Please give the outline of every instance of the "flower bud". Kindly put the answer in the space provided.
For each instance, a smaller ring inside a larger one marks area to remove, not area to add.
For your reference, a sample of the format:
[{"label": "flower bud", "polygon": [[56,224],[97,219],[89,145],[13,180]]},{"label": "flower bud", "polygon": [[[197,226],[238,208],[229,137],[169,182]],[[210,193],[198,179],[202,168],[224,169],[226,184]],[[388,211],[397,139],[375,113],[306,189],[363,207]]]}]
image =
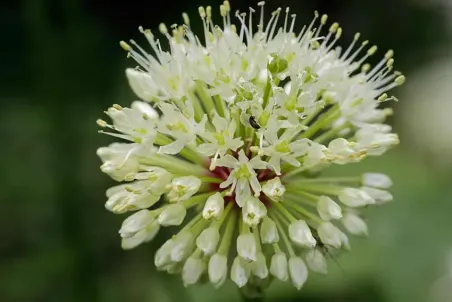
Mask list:
[{"label": "flower bud", "polygon": [[277,243],[279,240],[279,236],[277,228],[275,222],[271,219],[266,216],[265,216],[262,221],[261,227],[260,230],[260,234],[261,240],[263,244],[268,244]]},{"label": "flower bud", "polygon": [[121,244],[123,249],[131,249],[135,247],[144,242],[147,242],[151,240],[155,237],[159,230],[160,226],[156,220],[155,222],[153,215],[147,210],[142,210],[132,215],[125,219],[119,232],[122,238]]},{"label": "flower bud", "polygon": [[244,260],[249,261],[256,261],[256,252],[257,248],[256,245],[256,241],[254,235],[250,233],[246,234],[242,234],[237,237],[237,249],[238,255],[242,257]]},{"label": "flower bud", "polygon": [[299,257],[294,256],[289,259],[289,271],[291,279],[293,284],[297,290],[300,290],[304,284],[307,280],[308,276],[308,271],[306,266],[303,260]]},{"label": "flower bud", "polygon": [[250,271],[249,264],[244,261],[241,257],[237,256],[236,256],[234,260],[231,268],[230,277],[233,282],[236,283],[239,288],[243,287],[247,283],[250,276]]},{"label": "flower bud", "polygon": [[113,187],[107,190],[106,194],[108,199],[105,205],[105,208],[117,214],[121,214],[129,211],[133,211],[141,209],[145,209],[150,207],[156,203],[160,198],[160,196],[156,196],[147,192],[145,189],[145,182],[141,181],[135,183],[131,185],[126,184]]},{"label": "flower bud", "polygon": [[135,144],[117,143],[113,143],[106,147],[102,147],[97,150],[97,155],[99,156],[103,163],[101,166],[101,171],[107,174],[115,180],[118,181],[123,181],[125,177],[128,173],[134,173],[138,172],[139,164],[135,156],[127,156],[128,154],[130,155],[132,151],[136,146]]},{"label": "flower bud", "polygon": [[340,201],[344,204],[350,207],[359,207],[375,203],[375,201],[366,191],[354,188],[344,188],[340,194],[338,195]]},{"label": "flower bud", "polygon": [[320,196],[318,200],[317,207],[318,212],[322,220],[327,221],[334,219],[338,219],[342,218],[342,214],[341,207],[330,198],[331,197],[325,196]]},{"label": "flower bud", "polygon": [[219,254],[214,254],[210,259],[208,266],[208,273],[210,282],[214,285],[215,289],[221,287],[226,279],[227,273],[227,260],[226,256]]},{"label": "flower bud", "polygon": [[351,212],[349,212],[344,215],[342,222],[346,230],[350,233],[354,235],[363,236],[367,236],[368,234],[368,229],[366,223],[357,215]]},{"label": "flower bud", "polygon": [[350,162],[355,161],[360,157],[355,155],[358,153],[353,149],[353,143],[348,142],[346,139],[342,138],[338,138],[333,140],[329,143],[328,148],[329,153],[331,153],[332,157],[332,161],[337,164],[346,164]]},{"label": "flower bud", "polygon": [[270,270],[270,272],[273,276],[282,281],[287,281],[288,279],[288,263],[287,259],[286,254],[280,252],[274,254],[271,259]]},{"label": "flower bud", "polygon": [[182,177],[174,178],[171,185],[171,190],[167,195],[170,202],[178,202],[183,201],[188,199],[196,193],[199,189],[201,185],[201,180],[194,176],[184,176]]},{"label": "flower bud", "polygon": [[392,186],[392,182],[390,178],[386,175],[381,173],[364,173],[362,177],[362,182],[363,186],[371,187],[381,189],[388,189]]},{"label": "flower bud", "polygon": [[321,251],[320,251],[313,249],[309,251],[308,251],[306,255],[306,262],[309,268],[313,271],[322,274],[327,274],[327,263],[325,258]]},{"label": "flower bud", "polygon": [[224,200],[222,196],[219,192],[218,192],[209,197],[206,202],[203,211],[202,216],[203,214],[203,218],[207,220],[216,219],[221,216],[224,210]]},{"label": "flower bud", "polygon": [[284,194],[286,190],[279,177],[276,177],[266,182],[262,187],[262,189],[263,193],[271,199],[275,201],[277,201],[281,200],[281,199]]},{"label": "flower bud", "polygon": [[320,224],[317,230],[320,239],[324,244],[329,245],[335,248],[340,248],[342,244],[342,232],[330,222],[325,222],[321,224]]},{"label": "flower bud", "polygon": [[182,278],[185,285],[192,285],[198,282],[198,281],[206,269],[206,264],[202,259],[195,257],[189,257],[185,263],[183,267],[182,274]]},{"label": "flower bud", "polygon": [[253,275],[258,277],[261,279],[263,279],[267,277],[268,275],[268,269],[266,263],[266,259],[265,255],[261,252],[258,252],[257,255],[257,259],[255,262],[251,263],[251,271]]},{"label": "flower bud", "polygon": [[211,255],[215,252],[220,239],[220,236],[218,228],[214,227],[210,227],[203,230],[196,240],[196,244],[199,249],[206,255]]},{"label": "flower bud", "polygon": [[169,239],[159,248],[155,254],[154,261],[155,264],[157,268],[162,268],[162,267],[171,263],[171,252],[173,245],[174,240],[173,239]]},{"label": "flower bud", "polygon": [[298,220],[296,221],[291,223],[288,228],[289,232],[289,236],[291,240],[295,243],[300,246],[304,246],[310,248],[312,248],[316,246],[316,241],[312,235],[310,228],[304,220]]},{"label": "flower bud", "polygon": [[174,225],[176,226],[181,224],[184,219],[186,215],[186,209],[182,204],[176,203],[178,204],[171,204],[167,206],[164,210],[158,217],[158,222],[163,226],[167,226]]},{"label": "flower bud", "polygon": [[361,187],[361,191],[362,190],[367,193],[370,197],[374,199],[376,204],[379,205],[389,202],[393,200],[393,197],[391,193],[387,191],[375,188],[369,187]]},{"label": "flower bud", "polygon": [[171,260],[174,262],[180,262],[187,258],[191,253],[194,247],[194,237],[192,233],[187,231],[188,232],[183,232],[177,235],[174,240],[173,242],[173,246],[171,252]]},{"label": "flower bud", "polygon": [[267,210],[264,204],[257,198],[253,197],[249,197],[246,201],[244,207],[242,208],[242,212],[243,220],[247,225],[254,226],[259,224],[261,219],[267,215]]}]

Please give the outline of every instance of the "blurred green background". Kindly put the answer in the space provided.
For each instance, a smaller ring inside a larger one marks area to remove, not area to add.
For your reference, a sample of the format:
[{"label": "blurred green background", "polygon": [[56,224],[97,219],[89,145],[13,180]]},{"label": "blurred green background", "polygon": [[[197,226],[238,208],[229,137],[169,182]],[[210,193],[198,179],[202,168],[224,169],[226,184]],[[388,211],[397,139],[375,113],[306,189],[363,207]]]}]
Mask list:
[{"label": "blurred green background", "polygon": [[[103,116],[103,110],[115,102],[126,106],[136,98],[127,86],[124,72],[125,66],[135,66],[118,46],[118,40],[133,38],[143,42],[137,30],[138,24],[155,30],[162,20],[168,24],[181,22],[180,14],[186,10],[196,20],[198,5],[219,5],[221,1],[85,0],[16,0],[0,4],[1,55],[0,74],[0,133],[3,142],[0,149],[0,258],[0,301],[212,301],[234,301],[240,299],[235,287],[228,283],[216,292],[209,284],[185,289],[179,277],[155,271],[152,255],[169,233],[161,232],[156,240],[131,251],[122,251],[117,233],[124,216],[104,211],[105,190],[114,183],[99,171],[100,162],[95,154],[97,148],[110,142],[110,138],[97,133],[96,119]],[[335,168],[327,173],[348,174],[371,171],[388,173],[394,180],[394,202],[366,213],[371,235],[368,239],[352,239],[352,251],[331,262],[329,275],[321,277],[312,274],[306,286],[299,293],[289,286],[274,281],[267,294],[267,301],[372,301],[379,302],[402,301],[452,301],[452,277],[442,286],[436,286],[436,280],[447,274],[446,257],[452,253],[452,118],[452,70],[441,66],[452,66],[451,27],[452,1],[397,0],[355,1],[326,0],[322,1],[268,0],[267,7],[289,6],[297,13],[298,27],[310,21],[314,9],[327,13],[344,27],[344,44],[358,31],[380,47],[380,55],[392,47],[396,53],[396,67],[408,75],[407,84],[394,93],[402,100],[395,104],[395,115],[391,120],[403,143],[385,156],[366,160],[363,164]],[[233,9],[244,11],[257,2],[232,0]],[[432,296],[444,295],[444,300],[432,300]]]}]

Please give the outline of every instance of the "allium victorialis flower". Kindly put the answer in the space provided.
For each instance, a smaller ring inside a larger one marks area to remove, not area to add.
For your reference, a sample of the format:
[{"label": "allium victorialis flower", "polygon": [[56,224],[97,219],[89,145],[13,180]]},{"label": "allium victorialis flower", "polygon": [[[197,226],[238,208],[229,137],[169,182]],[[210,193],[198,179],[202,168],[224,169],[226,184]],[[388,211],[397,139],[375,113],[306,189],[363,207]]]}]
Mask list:
[{"label": "allium victorialis flower", "polygon": [[124,221],[119,231],[124,249],[130,249],[153,239],[161,227],[182,225],[181,229],[155,253],[155,266],[170,273],[181,273],[184,284],[191,285],[207,277],[215,287],[221,286],[228,277],[239,286],[265,286],[270,276],[284,281],[289,280],[299,290],[308,278],[308,268],[314,272],[327,273],[325,256],[316,250],[320,246],[335,249],[350,248],[344,229],[353,235],[367,235],[367,227],[357,208],[391,201],[392,197],[386,190],[392,185],[391,180],[383,174],[370,173],[355,177],[327,178],[312,175],[328,166],[359,162],[367,156],[380,155],[398,142],[398,137],[384,121],[391,111],[379,108],[380,103],[393,99],[385,93],[404,82],[404,77],[393,69],[393,52],[389,51],[374,68],[364,62],[377,51],[375,46],[367,47],[368,41],[360,42],[358,33],[346,49],[335,46],[343,31],[336,22],[327,28],[327,16],[315,14],[314,20],[299,33],[294,32],[295,15],[289,15],[289,9],[273,11],[269,22],[264,22],[264,3],[260,1],[260,21],[255,27],[252,23],[253,8],[248,14],[236,13],[239,28],[232,24],[229,1],[220,6],[223,27],[213,24],[211,7],[198,9],[205,29],[199,38],[190,29],[190,18],[183,13],[183,25],[171,27],[172,32],[162,23],[158,29],[169,42],[170,52],[163,50],[151,31],[139,28],[150,44],[151,54],[133,41],[120,44],[139,65],[136,69],[127,69],[126,74],[132,89],[141,100],[133,102],[129,109],[115,104],[105,112],[113,122],[97,121],[106,133],[124,140],[97,150],[103,164],[100,169],[122,184],[108,189],[106,208],[115,213],[133,212]]}]

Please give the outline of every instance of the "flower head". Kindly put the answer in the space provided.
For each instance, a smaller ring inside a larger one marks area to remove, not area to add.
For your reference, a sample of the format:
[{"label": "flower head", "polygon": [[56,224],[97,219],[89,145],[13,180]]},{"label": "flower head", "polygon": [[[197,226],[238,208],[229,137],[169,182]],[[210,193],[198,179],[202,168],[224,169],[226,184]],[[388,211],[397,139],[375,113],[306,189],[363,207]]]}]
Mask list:
[{"label": "flower head", "polygon": [[[364,62],[376,52],[376,46],[367,48],[367,40],[359,44],[359,33],[345,50],[335,47],[343,31],[336,22],[326,29],[327,16],[315,14],[314,20],[299,33],[294,31],[295,16],[279,9],[264,23],[264,2],[258,2],[261,12],[260,21],[256,26],[252,24],[254,9],[250,9],[249,19],[242,13],[235,14],[240,27],[233,25],[229,1],[220,6],[223,27],[213,24],[211,7],[199,9],[205,33],[197,37],[191,30],[189,17],[183,13],[183,24],[169,29],[162,23],[158,29],[169,42],[170,51],[164,51],[152,32],[139,27],[152,48],[150,54],[134,41],[120,44],[139,65],[137,69],[127,69],[126,74],[133,91],[144,101],[135,101],[129,109],[116,105],[106,111],[113,124],[98,119],[98,124],[107,130],[102,132],[124,140],[98,150],[102,163],[101,170],[123,184],[108,189],[106,209],[119,214],[136,211],[126,218],[120,231],[123,248],[128,249],[153,239],[161,227],[181,225],[181,230],[162,245],[155,255],[155,266],[172,274],[180,271],[185,285],[195,284],[204,276],[217,288],[229,278],[240,287],[265,285],[270,275],[282,281],[290,281],[299,290],[307,280],[308,270],[324,274],[328,271],[326,261],[318,246],[330,249],[349,249],[349,242],[344,230],[354,235],[368,235],[367,226],[358,211],[360,207],[388,202],[393,196],[386,190],[393,184],[386,175],[368,172],[362,176],[327,178],[315,173],[331,165],[342,165],[359,162],[369,155],[380,155],[398,142],[398,137],[384,121],[390,110],[379,108],[380,103],[392,99],[385,92],[403,83],[405,77],[393,71],[393,52],[389,51],[374,68]],[[279,17],[284,17],[284,26],[278,26]]]}]

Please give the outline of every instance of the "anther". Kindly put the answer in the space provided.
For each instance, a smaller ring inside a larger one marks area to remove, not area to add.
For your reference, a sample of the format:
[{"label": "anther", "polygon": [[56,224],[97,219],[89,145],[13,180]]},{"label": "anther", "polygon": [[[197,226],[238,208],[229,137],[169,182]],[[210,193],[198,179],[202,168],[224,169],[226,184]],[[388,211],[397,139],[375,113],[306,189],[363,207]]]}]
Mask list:
[{"label": "anther", "polygon": [[367,53],[370,57],[371,55],[375,54],[375,53],[377,50],[377,46],[375,45],[371,47],[367,52]]},{"label": "anther", "polygon": [[367,63],[363,65],[361,69],[362,73],[366,73],[370,70],[371,66],[369,63]]},{"label": "anther", "polygon": [[120,43],[119,43],[122,48],[126,51],[131,51],[132,49],[132,47],[124,41],[120,41]]},{"label": "anther", "polygon": [[385,93],[381,95],[377,100],[380,102],[384,102],[388,99],[388,95]]},{"label": "anther", "polygon": [[341,37],[342,33],[342,29],[340,26],[337,30],[335,38],[337,40]]},{"label": "anther", "polygon": [[231,11],[230,10],[230,5],[229,1],[224,1],[223,4],[226,9],[227,12]]},{"label": "anther", "polygon": [[198,9],[199,14],[202,19],[204,19],[206,17],[206,13],[204,7],[200,6]]},{"label": "anther", "polygon": [[392,50],[391,50],[387,51],[387,53],[385,54],[385,58],[389,60],[390,59],[393,57],[394,53],[394,51]]},{"label": "anther", "polygon": [[101,127],[106,127],[108,125],[107,122],[101,119],[99,119],[96,121],[97,125],[99,125]]},{"label": "anther", "polygon": [[211,6],[207,6],[206,8],[206,12],[207,20],[211,20],[212,18],[212,10]]},{"label": "anther", "polygon": [[406,77],[402,75],[401,75],[397,77],[394,82],[399,86],[403,84],[404,84],[404,83],[406,79]]},{"label": "anther", "polygon": [[331,25],[329,30],[331,33],[335,33],[336,31],[339,27],[339,23],[336,22]]},{"label": "anther", "polygon": [[394,63],[394,59],[390,58],[392,59],[389,59],[387,63],[386,62],[386,66],[389,68],[392,68]]},{"label": "anther", "polygon": [[113,104],[112,107],[117,110],[122,110],[123,109],[120,105],[116,104]]},{"label": "anther", "polygon": [[183,20],[185,25],[188,25],[186,26],[190,25],[190,20],[188,14],[184,12],[185,13],[182,13]]},{"label": "anther", "polygon": [[160,23],[159,27],[159,31],[163,34],[167,34],[168,32],[166,25],[164,23]]},{"label": "anther", "polygon": [[321,20],[321,24],[324,25],[326,24],[328,17],[327,13],[326,15],[325,13],[323,16],[322,14]]}]

